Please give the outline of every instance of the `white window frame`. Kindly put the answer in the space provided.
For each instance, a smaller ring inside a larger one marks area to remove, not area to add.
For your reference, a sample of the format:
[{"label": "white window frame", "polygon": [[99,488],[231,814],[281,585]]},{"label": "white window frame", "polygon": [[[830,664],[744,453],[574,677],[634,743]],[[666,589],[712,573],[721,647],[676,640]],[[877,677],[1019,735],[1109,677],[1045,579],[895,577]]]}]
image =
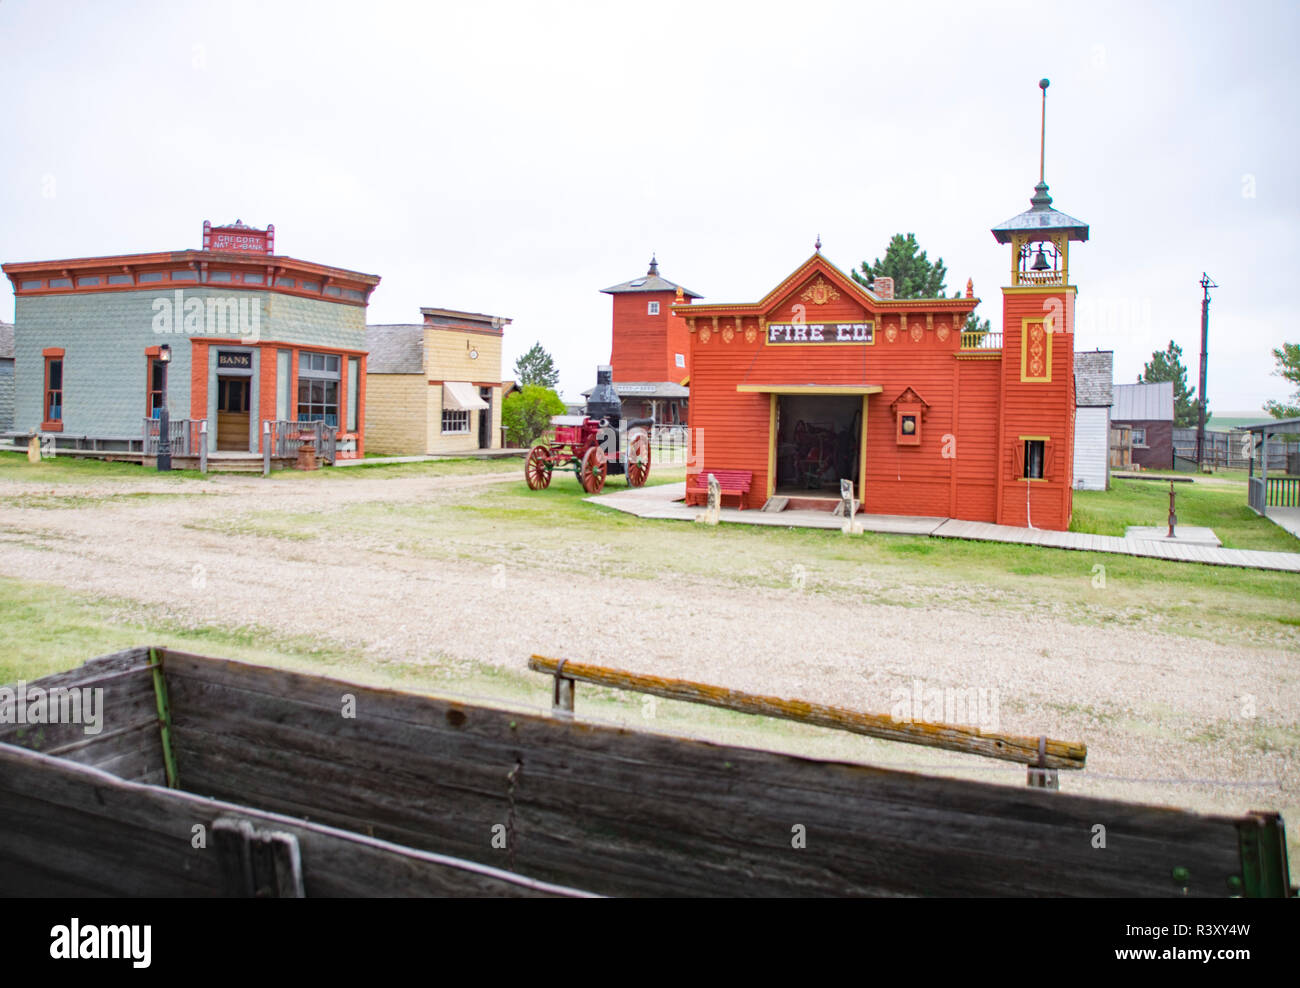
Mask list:
[{"label": "white window frame", "polygon": [[[470,435],[471,415],[470,410],[459,410],[443,407],[441,415],[441,435]],[[463,428],[448,428],[449,416],[454,424],[459,416],[463,416]]]},{"label": "white window frame", "polygon": [[649,301],[647,309],[647,315],[660,315],[660,303],[657,301]]},{"label": "white window frame", "polygon": [[[1132,446],[1138,448],[1148,448],[1147,437],[1147,429],[1144,427],[1132,427]],[[1139,434],[1141,438],[1139,442]]]}]

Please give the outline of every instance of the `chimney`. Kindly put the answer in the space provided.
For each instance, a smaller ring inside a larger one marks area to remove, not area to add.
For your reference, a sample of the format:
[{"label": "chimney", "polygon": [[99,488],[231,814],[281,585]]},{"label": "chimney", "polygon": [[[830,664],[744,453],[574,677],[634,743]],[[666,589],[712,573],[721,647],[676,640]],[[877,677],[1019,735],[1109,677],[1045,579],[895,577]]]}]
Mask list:
[{"label": "chimney", "polygon": [[894,278],[886,276],[876,276],[873,281],[872,287],[875,294],[882,299],[894,299]]}]

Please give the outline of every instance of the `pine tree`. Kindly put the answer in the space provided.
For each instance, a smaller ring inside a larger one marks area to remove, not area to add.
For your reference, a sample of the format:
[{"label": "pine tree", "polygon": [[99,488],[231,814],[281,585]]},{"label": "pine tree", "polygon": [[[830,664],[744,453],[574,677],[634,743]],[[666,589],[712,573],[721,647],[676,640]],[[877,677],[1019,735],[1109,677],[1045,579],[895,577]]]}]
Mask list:
[{"label": "pine tree", "polygon": [[[1190,427],[1198,425],[1198,407],[1194,389],[1189,389],[1187,383],[1187,370],[1182,362],[1182,349],[1171,339],[1167,350],[1153,352],[1151,361],[1145,363],[1143,372],[1138,378],[1138,383],[1156,383],[1172,381],[1174,394],[1174,426],[1179,427]],[[1210,420],[1211,414],[1207,408],[1206,421]]]},{"label": "pine tree", "polygon": [[[913,233],[893,235],[883,258],[877,258],[870,264],[864,261],[859,268],[850,272],[854,280],[871,289],[877,276],[888,276],[894,279],[894,297],[899,298],[938,298],[944,296],[947,271],[942,258],[929,262],[926,251],[921,250]],[[990,331],[990,322],[972,313],[963,329],[965,333],[985,334]]]},{"label": "pine tree", "polygon": [[1287,380],[1297,388],[1289,402],[1267,401],[1262,408],[1272,416],[1277,419],[1300,417],[1300,343],[1283,343],[1282,347],[1273,349],[1272,353],[1277,365],[1273,373]]},{"label": "pine tree", "polygon": [[895,298],[937,298],[943,296],[947,270],[941,258],[930,262],[925,251],[920,249],[913,233],[893,235],[882,260],[878,258],[870,264],[862,262],[860,269],[851,272],[853,278],[870,289],[876,276],[888,276],[894,279]]},{"label": "pine tree", "polygon": [[517,382],[520,386],[537,385],[547,389],[554,390],[558,384],[559,374],[549,353],[537,342],[525,353],[517,359],[514,368]]}]

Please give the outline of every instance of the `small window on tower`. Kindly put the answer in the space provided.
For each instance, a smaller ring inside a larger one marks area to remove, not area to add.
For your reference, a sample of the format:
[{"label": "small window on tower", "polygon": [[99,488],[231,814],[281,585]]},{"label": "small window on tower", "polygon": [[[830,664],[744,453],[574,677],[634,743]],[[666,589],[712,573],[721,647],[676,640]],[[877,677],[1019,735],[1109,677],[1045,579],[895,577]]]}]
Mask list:
[{"label": "small window on tower", "polygon": [[1023,476],[1028,479],[1043,479],[1044,461],[1044,440],[1025,440],[1024,471]]},{"label": "small window on tower", "polygon": [[648,315],[658,315],[660,311],[660,303],[657,301],[652,301],[648,303]]}]

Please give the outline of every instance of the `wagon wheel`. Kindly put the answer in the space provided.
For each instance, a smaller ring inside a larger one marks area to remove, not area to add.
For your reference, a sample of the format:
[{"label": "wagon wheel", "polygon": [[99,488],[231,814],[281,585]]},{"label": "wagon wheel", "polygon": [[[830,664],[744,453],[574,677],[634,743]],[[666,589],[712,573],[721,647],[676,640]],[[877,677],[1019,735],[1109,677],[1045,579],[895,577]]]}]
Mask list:
[{"label": "wagon wheel", "polygon": [[538,490],[547,488],[551,481],[552,466],[549,448],[542,443],[533,447],[527,457],[525,468],[525,475],[528,486],[532,490]]},{"label": "wagon wheel", "polygon": [[630,436],[626,464],[626,473],[628,485],[632,487],[638,487],[643,486],[648,478],[651,465],[651,448],[648,436],[644,431],[636,431]]},{"label": "wagon wheel", "polygon": [[583,487],[589,494],[599,494],[603,488],[607,472],[607,457],[598,447],[592,446],[582,458],[580,473],[580,480]]}]

